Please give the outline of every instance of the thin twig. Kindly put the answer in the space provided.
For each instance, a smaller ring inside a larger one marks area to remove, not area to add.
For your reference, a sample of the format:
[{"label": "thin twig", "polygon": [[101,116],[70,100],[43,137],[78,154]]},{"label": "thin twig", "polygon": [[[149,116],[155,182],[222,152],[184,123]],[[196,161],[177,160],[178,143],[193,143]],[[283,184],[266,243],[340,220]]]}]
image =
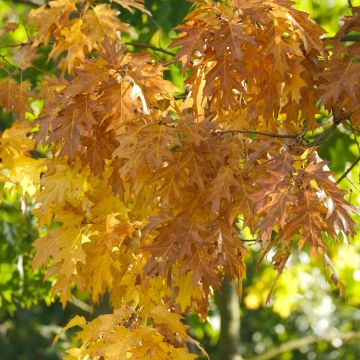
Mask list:
[{"label": "thin twig", "polygon": [[33,41],[30,36],[26,25],[24,23],[23,26],[25,30],[28,40],[28,41],[31,45],[33,42]]},{"label": "thin twig", "polygon": [[0,55],[0,58],[8,65],[12,67],[16,67],[14,65],[9,62],[6,58],[6,56],[8,56],[11,54],[3,54],[5,55]]},{"label": "thin twig", "polygon": [[[232,134],[232,135],[239,134],[251,134],[270,137],[277,138],[296,139],[302,136],[300,135],[302,134],[281,134],[269,132],[252,130],[217,130],[212,132],[213,135],[217,135]],[[164,122],[159,123],[170,128],[175,128],[175,123],[174,125],[170,125]]]},{"label": "thin twig", "polygon": [[348,117],[347,115],[341,116],[338,117],[334,115],[333,118],[333,124],[327,129],[316,137],[315,140],[310,143],[309,142],[309,146],[317,146],[325,142],[331,138],[335,133],[339,125],[344,120]]},{"label": "thin twig", "polygon": [[226,134],[234,134],[232,135],[239,134],[251,134],[276,138],[285,138],[294,139],[298,138],[299,134],[281,134],[269,132],[252,130],[218,130],[220,131],[216,131],[212,134],[217,134],[221,135]]},{"label": "thin twig", "polygon": [[188,92],[187,92],[177,95],[174,96],[175,100],[183,100],[187,98],[188,96]]},{"label": "thin twig", "polygon": [[175,64],[180,62],[180,60],[178,59],[177,59],[170,61],[162,63],[164,64],[162,65],[167,66]]},{"label": "thin twig", "polygon": [[248,243],[252,242],[253,243],[260,242],[260,240],[258,239],[239,239],[243,242],[250,242]]},{"label": "thin twig", "polygon": [[355,42],[360,41],[360,35],[350,34],[346,34],[348,35],[344,35],[341,39],[342,42],[352,41]]},{"label": "thin twig", "polygon": [[351,41],[355,42],[360,41],[360,35],[352,34],[348,34],[343,36],[339,39],[338,37],[335,36],[333,37],[326,37],[322,38],[323,41],[330,40],[338,39],[339,40],[342,42],[346,42]]},{"label": "thin twig", "polygon": [[348,0],[348,5],[351,10],[351,11],[354,15],[354,8],[352,2],[352,0]]},{"label": "thin twig", "polygon": [[[306,130],[301,131],[300,133],[292,134],[282,134],[270,132],[244,129],[238,130],[216,130],[211,132],[211,134],[216,135],[222,135],[229,134],[233,135],[240,134],[250,134],[275,138],[292,139],[296,139],[298,143],[302,143],[304,145],[308,147],[313,147],[318,146],[330,139],[334,134],[339,125],[346,117],[339,117],[333,116],[333,124],[327,129],[318,135],[312,142],[308,140],[304,137]],[[170,125],[163,122],[161,124],[170,128],[174,128],[177,126],[174,124]],[[180,99],[184,96],[182,94],[176,97]]]},{"label": "thin twig", "polygon": [[[354,183],[351,179],[347,177],[346,179],[355,190],[356,188],[356,191],[360,193],[360,187]],[[350,187],[349,192],[350,192],[350,196],[349,200],[351,203],[352,190]],[[360,181],[359,182],[360,184]]]},{"label": "thin twig", "polygon": [[156,46],[150,45],[152,44],[147,44],[135,42],[125,42],[126,45],[129,45],[140,48],[144,48],[151,49],[155,51],[161,52],[168,55],[173,56],[175,56],[175,54],[165,49]]},{"label": "thin twig", "polygon": [[347,176],[352,170],[360,161],[360,155],[354,162],[343,174],[337,181],[337,184],[339,184],[343,179],[347,177]]},{"label": "thin twig", "polygon": [[0,46],[0,49],[9,48],[17,47],[21,47],[29,45],[31,45],[31,42],[23,42],[21,43],[11,44]]}]

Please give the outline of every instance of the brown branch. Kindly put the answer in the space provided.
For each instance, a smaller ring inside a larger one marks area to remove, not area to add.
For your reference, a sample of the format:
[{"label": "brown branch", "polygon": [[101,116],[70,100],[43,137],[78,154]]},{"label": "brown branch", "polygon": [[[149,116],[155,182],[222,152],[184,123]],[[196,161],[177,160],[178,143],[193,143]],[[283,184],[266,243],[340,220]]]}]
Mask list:
[{"label": "brown branch", "polygon": [[323,143],[329,140],[335,133],[338,127],[341,123],[341,122],[347,118],[348,118],[348,115],[344,114],[345,115],[339,116],[334,115],[333,118],[333,122],[331,126],[323,132],[316,137],[314,141],[310,142],[307,143],[309,147],[321,145]]},{"label": "brown branch", "polygon": [[[271,137],[276,138],[290,139],[294,139],[308,147],[312,147],[320,145],[328,140],[333,136],[339,125],[342,121],[349,116],[345,115],[340,117],[334,116],[333,119],[333,123],[331,126],[321,133],[312,141],[307,140],[304,136],[306,132],[306,130],[301,131],[300,133],[292,134],[282,134],[270,132],[244,129],[240,130],[217,130],[210,132],[214,135],[222,135],[229,134],[233,135],[240,134],[251,134],[255,135]],[[162,126],[163,125],[174,129],[175,125],[171,125],[161,122]],[[181,94],[178,98],[182,98]]]},{"label": "brown branch", "polygon": [[337,128],[339,124],[333,123],[332,126],[327,129],[316,137],[315,140],[309,143],[309,146],[316,146],[320,145],[328,140],[334,135]]},{"label": "brown branch", "polygon": [[262,240],[256,239],[239,239],[243,242],[253,242],[254,243],[259,242]]},{"label": "brown branch", "polygon": [[328,334],[323,336],[309,335],[309,336],[298,339],[291,340],[276,347],[260,355],[255,356],[246,360],[269,360],[274,358],[278,359],[280,355],[287,352],[291,352],[297,349],[317,343],[323,341],[329,342],[333,340],[338,338],[343,340],[348,341],[360,338],[360,333],[356,332],[351,332],[343,333],[339,332],[339,333]]},{"label": "brown branch", "polygon": [[173,56],[175,56],[175,54],[162,48],[154,46],[150,44],[147,44],[135,42],[125,42],[126,45],[129,45],[140,48],[151,49],[155,51],[161,52],[168,55]]},{"label": "brown branch", "polygon": [[360,155],[354,162],[343,174],[337,181],[337,184],[339,184],[343,179],[347,177],[347,176],[351,171],[360,161]]},{"label": "brown branch", "polygon": [[326,37],[322,38],[323,41],[330,40],[338,39],[339,40],[342,42],[346,42],[351,41],[355,42],[360,41],[360,35],[354,34],[348,34],[346,35],[345,35],[340,38],[336,37],[337,36],[331,37]]},{"label": "brown branch", "polygon": [[181,61],[178,59],[177,59],[170,61],[162,63],[164,64],[162,65],[167,66],[178,63]]},{"label": "brown branch", "polygon": [[188,96],[188,92],[185,92],[185,93],[177,95],[174,96],[174,99],[177,100],[183,100],[187,98]]},{"label": "brown branch", "polygon": [[276,138],[283,138],[294,139],[298,138],[299,134],[281,134],[269,132],[252,130],[218,130],[220,131],[216,131],[212,134],[217,134],[221,135],[226,134],[234,134],[232,135],[239,134],[251,134]]},{"label": "brown branch", "polygon": [[351,10],[351,11],[354,15],[354,8],[352,2],[352,0],[348,0],[348,5]]},{"label": "brown branch", "polygon": [[341,39],[342,42],[353,41],[355,42],[360,41],[360,35],[350,34],[346,35],[344,35]]},{"label": "brown branch", "polygon": [[308,147],[317,146],[325,142],[331,138],[334,134],[338,126],[344,118],[334,118],[333,124],[327,129],[316,137],[314,141],[311,142],[304,138],[304,132],[297,134],[281,134],[261,131],[251,130],[219,130],[214,132],[213,134],[236,134],[240,133],[245,134],[252,134],[269,137],[278,138],[299,139],[305,142]]}]

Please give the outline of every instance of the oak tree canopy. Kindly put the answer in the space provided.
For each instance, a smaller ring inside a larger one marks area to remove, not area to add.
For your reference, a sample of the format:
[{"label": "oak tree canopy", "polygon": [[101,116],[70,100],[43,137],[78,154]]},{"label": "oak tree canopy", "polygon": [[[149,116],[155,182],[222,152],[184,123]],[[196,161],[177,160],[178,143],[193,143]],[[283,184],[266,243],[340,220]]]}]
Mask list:
[{"label": "oak tree canopy", "polygon": [[[206,318],[211,292],[219,288],[225,275],[240,285],[246,274],[245,260],[249,253],[241,230],[247,228],[263,248],[259,263],[271,251],[273,264],[280,276],[294,247],[308,248],[312,256],[320,258],[326,266],[333,267],[326,250],[332,241],[347,242],[353,234],[355,224],[350,215],[357,210],[344,197],[347,193],[339,188],[325,161],[318,156],[317,149],[341,123],[348,125],[355,131],[360,131],[360,43],[350,37],[360,30],[360,7],[352,7],[353,15],[342,20],[344,24],[334,38],[326,38],[324,30],[309,19],[307,14],[295,9],[290,0],[229,0],[225,2],[195,0],[167,52],[174,53],[186,79],[186,91],[179,96],[178,89],[163,76],[169,64],[145,50],[130,53],[123,38],[132,28],[118,17],[120,11],[140,11],[151,17],[142,0],[116,0],[100,3],[93,0],[55,0],[30,12],[22,25],[9,22],[0,34],[1,39],[21,26],[28,30],[27,42],[6,45],[9,52],[5,65],[17,69],[0,79],[0,106],[17,117],[12,127],[3,132],[0,142],[2,180],[22,194],[24,208],[31,197],[39,227],[47,231],[35,243],[34,267],[47,267],[47,278],[55,278],[52,290],[65,306],[72,296],[72,288],[90,293],[95,304],[107,291],[114,311],[89,322],[77,315],[63,330],[79,325],[79,347],[67,351],[67,359],[191,359],[199,356],[189,352],[186,344],[194,341],[188,336],[182,317],[191,308]],[[41,55],[57,68],[38,84],[22,79],[23,72],[34,66]],[[325,131],[318,119],[320,111],[327,112],[329,125]],[[342,284],[334,272],[333,280],[342,292]],[[36,114],[33,103],[41,104],[41,114]]]}]

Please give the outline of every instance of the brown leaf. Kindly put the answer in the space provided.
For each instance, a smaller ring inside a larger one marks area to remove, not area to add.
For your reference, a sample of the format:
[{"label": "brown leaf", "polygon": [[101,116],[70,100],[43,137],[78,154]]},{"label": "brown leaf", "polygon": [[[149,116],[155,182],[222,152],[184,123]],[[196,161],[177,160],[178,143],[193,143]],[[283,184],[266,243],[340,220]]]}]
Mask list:
[{"label": "brown leaf", "polygon": [[221,200],[224,199],[229,203],[231,202],[233,190],[239,185],[232,172],[229,166],[225,166],[220,168],[215,178],[212,183],[213,190],[209,195],[208,200],[211,204],[211,210],[215,212],[221,207]]},{"label": "brown leaf", "polygon": [[0,106],[5,107],[6,111],[15,113],[19,120],[25,120],[25,112],[33,112],[29,104],[29,100],[36,97],[31,90],[31,84],[27,81],[23,81],[19,83],[12,79],[8,78],[0,79]]},{"label": "brown leaf", "polygon": [[36,53],[36,49],[33,48],[28,45],[29,46],[24,46],[19,49],[14,51],[13,54],[13,61],[21,70],[25,70],[27,68],[32,66],[32,62],[39,56]]}]

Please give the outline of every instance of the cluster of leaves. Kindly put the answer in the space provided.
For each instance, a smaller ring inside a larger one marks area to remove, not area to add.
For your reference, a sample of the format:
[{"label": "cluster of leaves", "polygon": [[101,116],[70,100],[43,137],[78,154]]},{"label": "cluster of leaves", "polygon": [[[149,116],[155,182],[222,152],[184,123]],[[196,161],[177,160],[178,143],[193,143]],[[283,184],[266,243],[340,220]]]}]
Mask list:
[{"label": "cluster of leaves", "polygon": [[[65,329],[79,325],[80,347],[68,350],[68,358],[194,359],[197,355],[187,352],[186,343],[191,342],[180,316],[192,307],[205,318],[212,289],[218,289],[225,274],[241,283],[245,276],[245,259],[248,254],[237,228],[238,217],[262,245],[261,260],[274,248],[273,263],[280,275],[295,243],[301,249],[307,245],[314,256],[320,256],[328,265],[326,238],[342,239],[353,234],[355,224],[350,216],[353,206],[347,202],[315,148],[322,138],[310,143],[304,136],[319,127],[316,117],[320,103],[333,115],[333,127],[349,121],[355,132],[360,129],[360,116],[356,99],[360,90],[357,71],[358,45],[344,46],[342,40],[350,30],[358,30],[360,13],[357,7],[333,41],[320,40],[323,30],[308,19],[306,14],[294,9],[291,1],[229,0],[226,4],[203,0],[196,1],[171,47],[181,47],[176,56],[185,71],[192,72],[186,81],[187,95],[183,101],[174,98],[175,87],[162,77],[167,67],[147,53],[128,53],[121,35],[130,30],[110,5],[87,0],[56,0],[29,13],[26,25],[33,29],[25,43],[15,44],[11,59],[23,73],[44,48],[48,50],[48,59],[58,70],[55,76],[48,76],[34,86],[18,77],[0,79],[0,105],[17,116],[18,122],[1,137],[1,155],[4,180],[16,187],[25,200],[27,193],[34,197],[39,225],[49,228],[47,234],[35,241],[34,267],[47,266],[47,277],[56,276],[52,291],[60,296],[63,306],[71,299],[72,286],[90,293],[94,303],[107,291],[114,311],[87,323],[83,317],[75,317]],[[29,100],[42,99],[45,105],[35,127],[25,120],[25,114],[32,111]],[[115,0],[117,4],[130,11],[137,9],[149,15],[141,0]],[[17,25],[10,22],[1,37],[16,29]],[[47,158],[35,156],[39,149],[48,154]]]}]

